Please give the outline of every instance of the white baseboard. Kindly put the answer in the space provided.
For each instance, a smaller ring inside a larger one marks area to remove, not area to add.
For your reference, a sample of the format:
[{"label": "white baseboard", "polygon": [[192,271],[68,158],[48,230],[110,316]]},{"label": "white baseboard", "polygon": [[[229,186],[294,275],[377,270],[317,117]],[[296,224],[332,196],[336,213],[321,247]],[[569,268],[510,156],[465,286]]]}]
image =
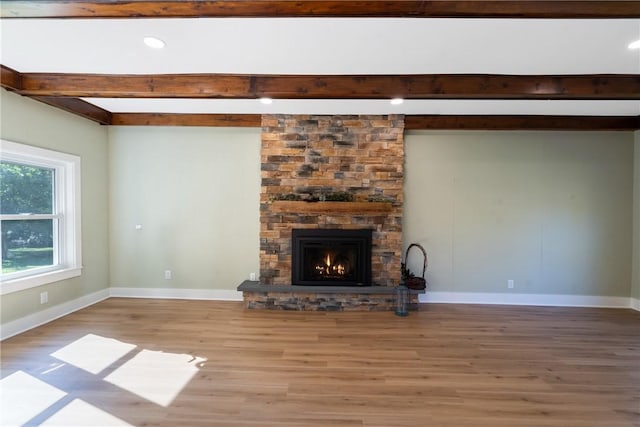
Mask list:
[{"label": "white baseboard", "polygon": [[105,289],[52,307],[15,320],[4,324],[0,325],[0,340],[4,340],[11,337],[44,324],[109,298],[110,294],[110,289]]},{"label": "white baseboard", "polygon": [[207,289],[188,289],[166,288],[142,288],[120,287],[112,287],[110,290],[110,297],[145,298],[174,299],[209,300],[238,301],[243,301],[242,293],[235,290]]},{"label": "white baseboard", "polygon": [[[242,301],[242,293],[235,290],[201,289],[182,289],[113,287],[90,294],[4,324],[0,325],[0,340],[4,340],[13,336],[49,322],[104,300],[110,297],[177,299]],[[493,293],[433,292],[419,295],[419,303],[497,304],[515,305],[562,306],[628,308],[640,311],[640,299],[621,297],[566,295],[510,294]]]},{"label": "white baseboard", "polygon": [[[564,306],[587,307],[616,308],[627,308],[632,307],[631,299],[627,297],[593,296],[583,295],[527,294],[483,293],[449,292],[430,292],[428,291],[424,294],[419,295],[419,303],[445,303],[478,304],[519,305],[546,306]],[[640,302],[636,299],[636,303]]]},{"label": "white baseboard", "polygon": [[18,319],[4,324],[0,325],[0,341],[11,337],[44,324],[111,297],[144,298],[175,299],[242,301],[242,293],[235,290],[197,289],[138,288],[120,287],[112,287],[82,297]]}]

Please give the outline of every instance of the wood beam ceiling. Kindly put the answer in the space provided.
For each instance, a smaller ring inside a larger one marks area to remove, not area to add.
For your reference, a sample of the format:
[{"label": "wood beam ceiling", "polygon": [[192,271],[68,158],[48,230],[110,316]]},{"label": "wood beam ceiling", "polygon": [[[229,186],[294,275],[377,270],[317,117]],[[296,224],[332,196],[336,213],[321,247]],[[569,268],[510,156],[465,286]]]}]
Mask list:
[{"label": "wood beam ceiling", "polygon": [[640,5],[639,1],[555,0],[546,0],[448,1],[394,1],[372,0],[366,1],[270,0],[218,1],[107,1],[31,0],[27,1],[5,0],[0,5],[2,18],[189,18],[212,17],[396,17],[423,18],[518,18],[607,19],[640,17]]},{"label": "wood beam ceiling", "polygon": [[35,96],[31,98],[39,101],[77,115],[84,118],[91,120],[103,125],[108,125],[112,124],[112,113],[97,106],[81,99],[68,97]]},{"label": "wood beam ceiling", "polygon": [[[276,98],[313,99],[319,98],[346,99],[376,99],[400,96],[413,99],[640,99],[640,75],[532,76],[470,75],[352,76],[176,75],[152,75],[142,76],[22,73],[0,65],[2,87],[57,107],[105,125],[224,126],[260,127],[260,116],[256,114],[172,114],[150,113],[112,113],[80,99],[78,97],[149,98],[197,98],[252,99],[262,96],[271,96]],[[607,130],[634,130],[640,128],[639,117],[514,116],[455,116],[415,115],[406,117],[406,129],[483,129],[506,130],[524,129]]]},{"label": "wood beam ceiling", "polygon": [[[260,126],[258,114],[192,114],[112,113],[80,99],[79,97],[202,98],[240,99],[265,96],[294,99],[376,99],[402,96],[408,99],[640,99],[640,75],[518,76],[486,75],[329,76],[170,75],[131,76],[111,75],[21,73],[0,65],[2,87],[106,125]],[[640,17],[640,1],[559,0],[435,1],[372,0],[368,1],[271,0],[215,1],[136,1],[5,0],[0,3],[0,17],[5,18],[120,18],[285,17],[327,17],[478,18],[611,19]],[[539,129],[630,130],[639,128],[639,117],[498,116],[445,116],[418,115],[406,117],[407,129]]]},{"label": "wood beam ceiling", "polygon": [[[640,129],[640,117],[600,116],[548,116],[526,115],[498,115],[494,116],[478,115],[406,115],[405,120],[405,129],[412,130],[557,130],[628,131]],[[261,114],[174,114],[150,113],[113,113],[110,125],[120,125],[191,126],[219,126],[242,127],[261,127]]]},{"label": "wood beam ceiling", "polygon": [[188,114],[166,113],[113,113],[110,125],[116,125],[127,126],[131,125],[140,126],[200,126],[223,127],[261,127],[261,114]]},{"label": "wood beam ceiling", "polygon": [[497,115],[491,116],[483,115],[409,115],[405,117],[405,129],[415,130],[553,130],[612,131],[627,131],[640,129],[640,116],[553,116],[531,115]]},{"label": "wood beam ceiling", "polygon": [[613,100],[640,99],[640,75],[490,75],[468,74],[394,75],[239,75],[217,74],[127,75],[64,74],[52,73],[21,73],[2,71],[2,85],[23,95],[34,96],[120,98],[190,98],[253,99],[265,96],[280,99],[387,99],[397,97],[409,99],[607,99]]}]

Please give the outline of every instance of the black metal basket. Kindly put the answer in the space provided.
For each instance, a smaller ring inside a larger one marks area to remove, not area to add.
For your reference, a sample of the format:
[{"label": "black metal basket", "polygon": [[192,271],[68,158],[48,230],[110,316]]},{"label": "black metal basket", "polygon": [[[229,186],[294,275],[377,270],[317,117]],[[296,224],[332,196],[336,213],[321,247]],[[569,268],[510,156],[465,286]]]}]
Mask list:
[{"label": "black metal basket", "polygon": [[[405,256],[405,260],[402,264],[402,274],[405,284],[409,289],[420,290],[424,290],[426,287],[426,283],[425,274],[427,266],[427,254],[425,250],[421,245],[416,243],[412,243],[407,248]],[[423,267],[422,276],[418,277],[414,275],[406,268],[406,264],[408,260],[409,252],[414,247],[416,247],[422,251],[423,257]]]}]

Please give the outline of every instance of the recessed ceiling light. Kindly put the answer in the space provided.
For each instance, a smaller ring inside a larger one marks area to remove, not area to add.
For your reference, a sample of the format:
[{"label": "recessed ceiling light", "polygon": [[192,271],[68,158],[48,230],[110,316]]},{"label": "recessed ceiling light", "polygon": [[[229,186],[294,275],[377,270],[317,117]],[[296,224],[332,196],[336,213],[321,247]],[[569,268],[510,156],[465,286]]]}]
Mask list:
[{"label": "recessed ceiling light", "polygon": [[402,98],[394,98],[390,100],[391,105],[401,105],[404,101],[404,99]]},{"label": "recessed ceiling light", "polygon": [[271,98],[267,97],[263,97],[259,99],[260,103],[267,105],[272,104],[273,100]]},{"label": "recessed ceiling light", "polygon": [[640,40],[636,40],[628,45],[628,48],[631,49],[640,49]]},{"label": "recessed ceiling light", "polygon": [[156,37],[146,36],[143,40],[145,44],[149,47],[156,49],[160,49],[165,47],[166,43],[162,40]]}]

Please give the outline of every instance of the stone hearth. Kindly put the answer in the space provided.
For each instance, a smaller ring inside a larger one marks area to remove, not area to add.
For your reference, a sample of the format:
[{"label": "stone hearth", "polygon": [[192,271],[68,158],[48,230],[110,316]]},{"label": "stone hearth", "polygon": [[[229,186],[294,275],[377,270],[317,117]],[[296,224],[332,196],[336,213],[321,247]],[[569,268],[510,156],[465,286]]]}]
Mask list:
[{"label": "stone hearth", "polygon": [[[393,309],[395,299],[395,288],[378,286],[366,287],[303,286],[277,285],[262,285],[256,281],[245,281],[237,288],[244,293],[245,307],[252,309],[302,310],[315,311],[384,311]],[[410,309],[416,309],[418,305],[418,295],[425,291],[410,290]]]}]

